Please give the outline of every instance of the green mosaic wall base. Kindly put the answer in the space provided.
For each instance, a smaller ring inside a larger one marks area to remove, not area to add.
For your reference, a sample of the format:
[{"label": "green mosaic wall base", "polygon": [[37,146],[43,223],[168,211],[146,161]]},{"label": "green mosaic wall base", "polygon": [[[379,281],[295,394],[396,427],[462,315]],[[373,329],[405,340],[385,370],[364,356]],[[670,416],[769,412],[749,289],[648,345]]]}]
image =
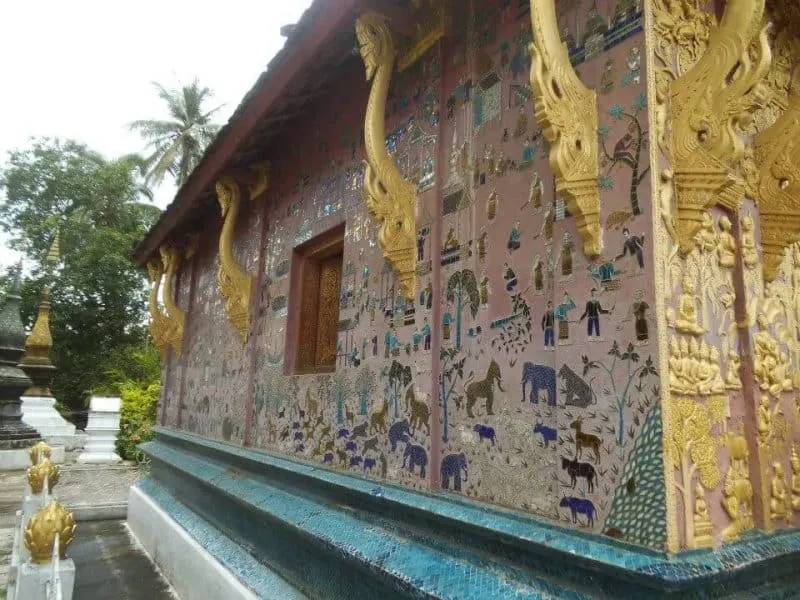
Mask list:
[{"label": "green mosaic wall base", "polygon": [[[322,599],[401,598],[481,599],[520,598],[540,599],[639,598],[795,598],[800,596],[800,578],[795,569],[800,553],[800,532],[784,532],[771,535],[756,534],[716,551],[693,551],[674,556],[567,529],[513,513],[474,504],[455,495],[432,495],[393,486],[376,486],[374,481],[331,471],[306,463],[272,456],[170,430],[158,429],[156,440],[141,447],[152,458],[152,475],[139,486],[249,587],[258,592],[258,563],[268,566],[309,597]],[[244,568],[235,554],[242,551],[251,558]],[[208,536],[209,529],[226,536],[222,547],[218,534]]]}]

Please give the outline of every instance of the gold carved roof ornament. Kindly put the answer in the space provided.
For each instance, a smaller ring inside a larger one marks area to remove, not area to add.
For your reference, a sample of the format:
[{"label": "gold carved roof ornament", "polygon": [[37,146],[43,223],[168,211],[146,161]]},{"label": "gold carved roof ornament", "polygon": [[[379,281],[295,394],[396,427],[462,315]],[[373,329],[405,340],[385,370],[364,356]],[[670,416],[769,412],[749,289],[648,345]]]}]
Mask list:
[{"label": "gold carved roof ornament", "polygon": [[176,301],[176,295],[175,284],[178,272],[182,259],[182,254],[177,248],[170,246],[161,246],[160,250],[163,266],[165,270],[163,298],[167,320],[165,338],[165,342],[170,344],[179,357],[182,352],[185,318],[185,311],[179,307]]},{"label": "gold carved roof ornament", "polygon": [[602,248],[602,236],[600,218],[598,127],[599,123],[597,94],[582,83],[571,65],[567,47],[560,38],[554,0],[531,0],[531,14],[533,37],[530,49],[533,60],[530,76],[534,100],[536,121],[541,125],[544,136],[550,143],[550,164],[556,176],[556,190],[565,200],[576,221],[576,225],[583,240],[584,252],[589,258],[600,255]]},{"label": "gold carved roof ornament", "polygon": [[216,187],[218,201],[221,209],[222,225],[219,241],[219,264],[218,277],[221,293],[224,299],[225,308],[229,318],[241,336],[243,342],[247,342],[249,308],[253,281],[253,277],[245,272],[238,264],[233,249],[235,234],[236,223],[240,208],[241,196],[238,183],[231,176],[226,176],[217,182]]},{"label": "gold carved roof ornament", "polygon": [[54,500],[37,512],[30,520],[24,531],[24,542],[31,554],[32,560],[35,564],[47,564],[51,561],[54,544],[58,536],[58,551],[61,559],[66,559],[66,547],[73,542],[76,527],[73,514],[61,505],[58,501]]},{"label": "gold carved roof ornament", "polygon": [[154,260],[147,264],[148,271],[152,284],[149,299],[150,322],[149,327],[155,346],[165,355],[169,346],[169,318],[162,310],[158,303],[158,298],[164,275],[163,263],[159,260]]},{"label": "gold carved roof ornament", "polygon": [[386,259],[396,272],[404,295],[408,300],[415,297],[416,272],[416,227],[415,218],[417,197],[415,185],[405,180],[385,146],[385,120],[387,96],[396,57],[396,51],[392,33],[382,16],[372,11],[357,18],[355,27],[361,55],[365,65],[367,80],[372,82],[365,118],[365,143],[367,158],[365,162],[364,191],[365,202],[380,226],[378,240]]},{"label": "gold carved roof ornament", "polygon": [[753,141],[754,158],[758,169],[758,202],[763,253],[763,277],[766,283],[774,280],[778,272],[786,250],[791,244],[800,240],[800,95],[789,99],[788,108],[771,127],[756,135]]},{"label": "gold carved roof ornament", "polygon": [[[707,42],[676,35],[675,43],[681,44],[677,56],[685,58],[689,49],[706,47],[692,67],[670,82],[668,91],[671,132],[671,162],[674,175],[677,235],[680,252],[686,256],[695,246],[695,236],[701,227],[703,215],[717,203],[735,211],[741,204],[745,190],[745,182],[737,170],[745,151],[741,133],[747,128],[764,92],[760,83],[768,69],[771,59],[766,27],[761,28],[765,0],[728,0],[720,24],[708,28],[690,26],[675,18],[673,25],[685,32],[708,32]],[[657,14],[657,28],[670,24],[669,13]],[[708,15],[699,11],[691,13],[698,19],[707,19]]]}]

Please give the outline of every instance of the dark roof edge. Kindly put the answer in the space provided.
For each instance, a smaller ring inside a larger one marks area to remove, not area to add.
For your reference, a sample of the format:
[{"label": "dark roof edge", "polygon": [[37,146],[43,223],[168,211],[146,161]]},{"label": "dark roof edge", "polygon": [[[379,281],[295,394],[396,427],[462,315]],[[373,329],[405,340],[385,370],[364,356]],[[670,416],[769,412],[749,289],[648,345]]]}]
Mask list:
[{"label": "dark roof edge", "polygon": [[203,194],[219,177],[236,151],[274,106],[275,102],[284,94],[296,75],[317,58],[317,50],[329,41],[332,34],[342,26],[342,21],[360,0],[314,0],[298,22],[291,36],[271,61],[207,150],[197,166],[145,238],[134,250],[134,261],[140,266],[146,263],[193,208]]}]

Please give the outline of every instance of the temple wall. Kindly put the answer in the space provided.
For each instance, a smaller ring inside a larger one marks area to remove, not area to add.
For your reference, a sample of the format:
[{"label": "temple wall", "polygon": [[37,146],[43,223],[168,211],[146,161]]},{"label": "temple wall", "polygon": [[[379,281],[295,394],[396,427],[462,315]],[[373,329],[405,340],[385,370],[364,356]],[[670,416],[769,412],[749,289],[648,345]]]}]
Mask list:
[{"label": "temple wall", "polygon": [[[181,398],[181,390],[187,358],[187,354],[183,351],[179,357],[175,349],[170,349],[164,362],[159,413],[161,417],[160,424],[172,427],[179,427],[180,423],[179,417]],[[190,310],[191,302],[193,262],[189,261],[183,264],[176,282],[176,304],[186,312]]]},{"label": "temple wall", "polygon": [[[239,444],[243,443],[248,399],[247,391],[250,356],[247,346],[243,347],[241,338],[227,317],[218,282],[219,259],[216,244],[202,243],[192,261],[196,271],[193,304],[188,314],[184,345],[186,371],[182,397],[181,428],[194,433]],[[254,210],[239,216],[240,235],[234,249],[240,263],[252,271],[258,260],[258,246],[260,235],[260,215]],[[217,239],[218,220],[210,219],[203,232],[211,240]]]},{"label": "temple wall", "polygon": [[[362,199],[363,121],[368,92],[360,60],[342,66],[338,84],[275,144],[270,187],[259,201],[243,207],[235,244],[240,263],[261,284],[252,297],[251,334],[245,346],[226,315],[217,280],[218,216],[210,219],[191,267],[196,270],[193,303],[188,314],[183,358],[170,360],[165,424],[201,435],[326,464],[333,468],[422,489],[442,489],[650,547],[664,547],[666,528],[658,350],[655,322],[646,80],[640,17],[630,2],[576,2],[562,8],[561,21],[574,40],[573,57],[583,81],[598,90],[600,107],[602,256],[590,261],[584,256],[581,237],[556,191],[547,144],[533,116],[529,72],[530,17],[525,9],[476,0],[455,15],[454,32],[393,81],[387,109],[387,145],[407,178],[418,184],[418,263],[414,303],[404,301],[376,239],[378,230]],[[343,223],[346,227],[336,373],[312,375],[285,375],[287,316],[293,301],[290,292],[292,248]],[[589,331],[589,316],[581,318],[593,290],[601,308],[597,331]],[[549,301],[555,313],[552,345],[544,330]],[[181,413],[178,417],[179,370],[185,368]]]}]

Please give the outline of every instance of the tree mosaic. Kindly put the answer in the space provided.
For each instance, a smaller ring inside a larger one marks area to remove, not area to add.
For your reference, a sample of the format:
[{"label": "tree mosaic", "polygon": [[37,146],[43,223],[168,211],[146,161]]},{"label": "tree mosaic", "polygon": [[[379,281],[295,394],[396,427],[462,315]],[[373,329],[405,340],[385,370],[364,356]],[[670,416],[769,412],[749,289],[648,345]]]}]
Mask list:
[{"label": "tree mosaic", "polygon": [[646,151],[648,147],[648,130],[644,128],[641,122],[641,112],[646,114],[647,102],[643,92],[636,97],[628,110],[619,104],[613,105],[608,111],[608,115],[616,122],[627,121],[627,131],[614,145],[613,153],[609,153],[606,144],[611,129],[606,125],[601,125],[598,132],[602,154],[601,159],[601,166],[606,169],[600,179],[600,184],[604,189],[613,190],[614,186],[613,172],[620,165],[626,165],[631,171],[630,203],[632,216],[636,216],[642,213],[639,200],[638,190],[639,186],[649,173],[650,167],[641,168],[642,151]]},{"label": "tree mosaic", "polygon": [[389,369],[385,372],[388,388],[393,417],[398,419],[400,412],[400,399],[403,392],[413,379],[410,366],[402,364],[396,360],[393,360]]},{"label": "tree mosaic", "polygon": [[359,415],[367,415],[369,408],[370,395],[377,389],[377,380],[375,372],[370,366],[366,365],[360,369],[356,378],[355,386],[359,399]]},{"label": "tree mosaic", "polygon": [[478,289],[477,282],[474,273],[467,268],[462,271],[457,271],[450,276],[447,282],[445,297],[448,303],[452,303],[455,314],[455,348],[460,351],[462,344],[462,314],[465,309],[469,308],[473,319],[477,315],[480,305],[480,295]]},{"label": "tree mosaic", "polygon": [[345,403],[352,393],[353,387],[347,373],[339,369],[331,378],[331,384],[330,393],[336,404],[336,421],[339,425],[345,422]]},{"label": "tree mosaic", "polygon": [[[659,377],[652,359],[649,355],[642,364],[640,361],[640,356],[631,343],[624,351],[620,351],[619,343],[615,340],[608,354],[611,358],[610,364],[597,360],[590,360],[587,355],[582,356],[584,377],[591,372],[595,370],[602,372],[606,377],[606,386],[601,390],[604,395],[611,396],[613,403],[613,411],[617,413],[617,422],[614,432],[617,446],[622,446],[625,442],[627,433],[630,438],[634,438],[634,428],[629,428],[626,433],[625,424],[625,411],[633,406],[633,400],[629,397],[634,390],[641,392],[649,376]],[[615,370],[619,367],[623,374],[620,379],[620,372]]]},{"label": "tree mosaic", "polygon": [[447,443],[450,438],[450,401],[453,400],[457,406],[460,404],[461,396],[453,393],[458,382],[463,381],[464,375],[464,365],[466,361],[466,356],[459,356],[459,351],[455,348],[442,348],[440,351],[441,369],[439,380],[440,391],[439,395],[442,412],[442,442]]}]

